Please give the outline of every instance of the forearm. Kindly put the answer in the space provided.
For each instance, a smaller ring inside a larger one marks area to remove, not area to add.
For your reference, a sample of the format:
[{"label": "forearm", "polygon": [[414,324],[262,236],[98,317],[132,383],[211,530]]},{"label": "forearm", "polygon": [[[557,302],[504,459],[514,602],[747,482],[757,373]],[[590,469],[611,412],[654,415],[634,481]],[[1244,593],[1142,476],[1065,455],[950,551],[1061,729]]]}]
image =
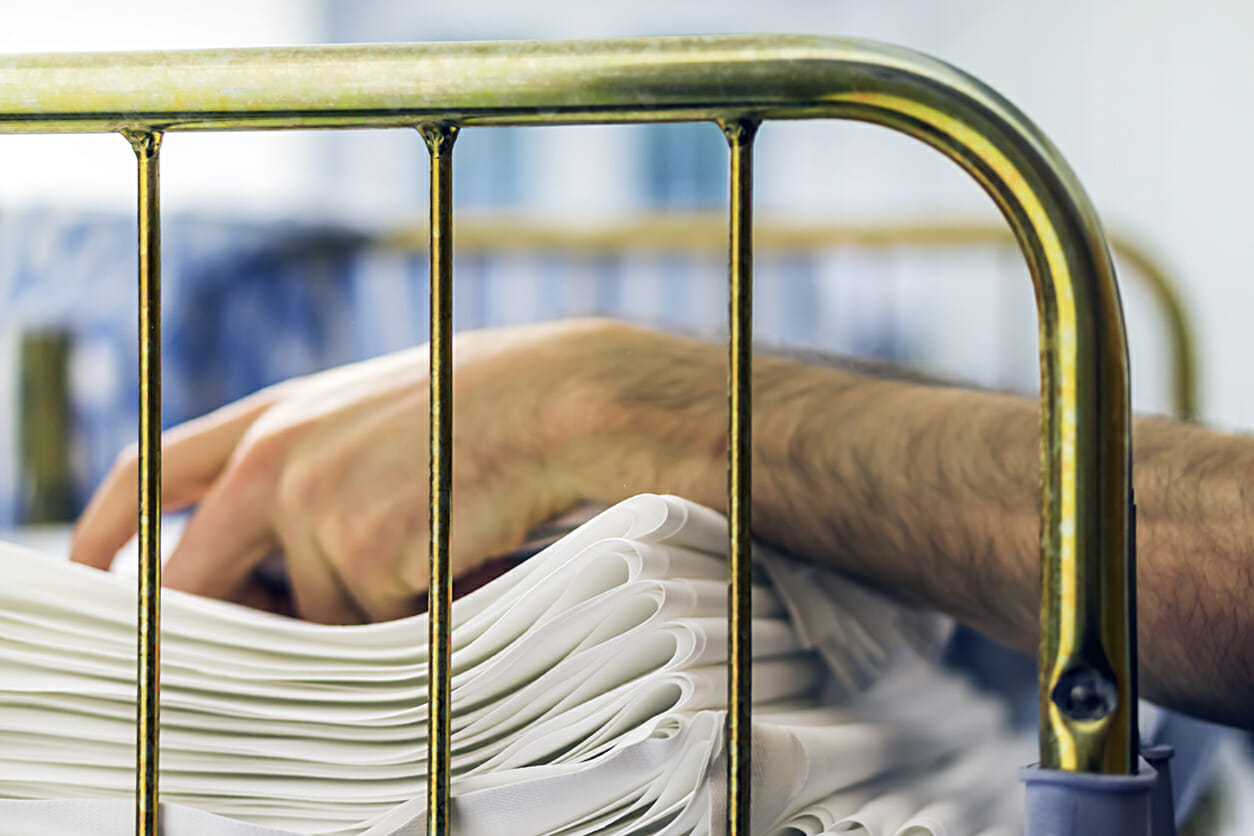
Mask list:
[{"label": "forearm", "polygon": [[1037,425],[1032,403],[1002,395],[880,381],[819,369],[797,370],[817,380],[805,397],[786,397],[782,413],[764,398],[760,403],[755,498],[760,534],[800,554],[827,561],[908,601],[933,606],[1013,646],[1034,651],[1039,607],[1038,544]]},{"label": "forearm", "polygon": [[[754,530],[759,536],[812,559],[824,560],[908,601],[930,605],[1027,653],[1035,653],[1039,618],[1038,403],[1033,399],[870,378],[842,370],[760,356],[755,362],[754,423]],[[1254,549],[1243,482],[1254,469],[1254,441],[1162,420],[1141,419],[1134,428],[1138,531],[1141,685],[1143,695],[1167,705],[1229,723],[1254,726],[1254,611],[1246,605],[1254,592]],[[673,366],[643,358],[642,368],[666,368],[661,377],[628,373],[614,384],[618,404],[605,413],[624,450],[609,492],[647,489],[677,492],[720,509],[725,508],[725,353],[720,346],[686,342]]]},{"label": "forearm", "polygon": [[1134,480],[1138,512],[1138,592],[1140,659],[1143,692],[1149,698],[1196,714],[1247,728],[1254,728],[1254,518],[1254,495],[1247,489],[1254,470],[1254,438],[1224,434],[1161,419],[1139,419],[1134,426]]},{"label": "forearm", "polygon": [[[906,599],[934,606],[1026,653],[1036,654],[1039,624],[1039,406],[1037,400],[986,393],[866,381],[845,391],[868,390],[849,407],[847,426],[824,424],[821,416],[803,419],[787,443],[773,444],[770,429],[762,437],[762,532],[804,554],[831,559],[836,565]],[[1138,419],[1134,426],[1134,479],[1138,508],[1138,593],[1141,690],[1145,697],[1171,707],[1231,724],[1254,726],[1254,584],[1254,553],[1249,516],[1252,498],[1241,489],[1254,467],[1254,441],[1160,419]],[[816,462],[808,468],[791,459],[787,449],[812,449]],[[763,428],[776,421],[771,405],[763,403]]]}]

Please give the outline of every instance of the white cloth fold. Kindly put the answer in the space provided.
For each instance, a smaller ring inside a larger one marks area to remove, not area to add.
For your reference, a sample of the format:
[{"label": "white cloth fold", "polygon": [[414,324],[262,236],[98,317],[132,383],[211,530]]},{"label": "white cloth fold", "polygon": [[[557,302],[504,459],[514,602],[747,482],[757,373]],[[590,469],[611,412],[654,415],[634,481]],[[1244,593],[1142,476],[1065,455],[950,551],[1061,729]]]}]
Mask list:
[{"label": "white cloth fold", "polygon": [[[706,833],[723,823],[726,609],[723,517],[675,497],[644,495],[606,510],[520,566],[453,605],[453,825],[456,833]],[[163,596],[161,785],[166,836],[249,836],[273,833],[378,836],[425,832],[426,616],[362,627],[325,627],[166,590]],[[970,833],[1007,822],[1014,813],[992,802],[1017,789],[1015,756],[1001,708],[917,657],[940,642],[945,621],[906,609],[833,573],[765,554],[754,587],[754,832],[814,834],[859,826],[873,833]],[[133,581],[9,547],[0,552],[0,786],[0,834],[129,833],[132,823],[135,612]]]}]

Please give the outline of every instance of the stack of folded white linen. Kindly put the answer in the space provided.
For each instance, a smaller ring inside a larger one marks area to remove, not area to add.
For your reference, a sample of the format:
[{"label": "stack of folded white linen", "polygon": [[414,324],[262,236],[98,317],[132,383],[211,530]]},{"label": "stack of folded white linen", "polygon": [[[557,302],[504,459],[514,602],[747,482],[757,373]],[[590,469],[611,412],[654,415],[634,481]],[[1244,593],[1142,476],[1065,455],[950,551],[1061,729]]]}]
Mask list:
[{"label": "stack of folded white linen", "polygon": [[[452,827],[458,834],[704,834],[723,830],[725,794],[726,521],[715,513],[678,498],[642,495],[609,509],[453,606]],[[165,836],[307,834],[384,836],[425,832],[427,617],[365,626],[325,627],[166,590],[163,600],[161,660],[161,792]],[[766,834],[868,833],[908,836],[1016,832],[1020,813],[1016,769],[1031,759],[1031,745],[1009,731],[1002,707],[919,656],[945,636],[942,620],[901,607],[830,572],[764,554],[757,561],[753,601],[753,832]],[[5,546],[0,555],[0,798],[0,834],[124,834],[133,827],[136,610],[133,580]]]}]

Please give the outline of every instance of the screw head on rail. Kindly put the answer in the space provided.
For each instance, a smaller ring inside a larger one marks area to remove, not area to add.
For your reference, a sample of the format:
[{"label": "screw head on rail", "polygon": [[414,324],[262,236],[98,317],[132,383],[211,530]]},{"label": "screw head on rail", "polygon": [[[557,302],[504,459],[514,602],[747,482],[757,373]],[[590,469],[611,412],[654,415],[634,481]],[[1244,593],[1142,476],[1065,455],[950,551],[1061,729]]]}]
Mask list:
[{"label": "screw head on rail", "polygon": [[1100,720],[1113,713],[1118,704],[1118,690],[1111,678],[1091,668],[1076,668],[1064,672],[1052,692],[1051,699],[1063,715],[1073,720],[1084,721]]}]

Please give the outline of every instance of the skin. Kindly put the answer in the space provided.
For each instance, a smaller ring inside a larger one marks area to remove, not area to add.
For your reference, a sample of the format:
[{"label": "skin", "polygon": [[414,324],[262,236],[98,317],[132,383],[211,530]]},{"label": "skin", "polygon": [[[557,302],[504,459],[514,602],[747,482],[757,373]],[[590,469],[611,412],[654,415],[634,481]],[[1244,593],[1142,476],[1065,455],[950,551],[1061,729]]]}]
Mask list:
[{"label": "skin", "polygon": [[[1023,398],[870,376],[853,371],[761,355],[755,359],[753,525],[756,536],[846,571],[909,602],[931,606],[1023,652],[1034,653],[1039,625],[1037,403]],[[167,508],[199,504],[167,566],[164,581],[173,588],[258,604],[269,604],[253,570],[270,552],[284,551],[297,614],[316,621],[344,623],[400,617],[423,608],[427,581],[427,351],[421,348],[283,383],[165,434],[162,488]],[[720,510],[726,509],[726,348],[600,319],[461,334],[455,339],[452,561],[456,575],[470,573],[520,543],[526,531],[582,499],[611,503],[644,491],[675,493]],[[1254,471],[1254,440],[1158,419],[1137,419],[1134,430],[1142,694],[1162,705],[1218,721],[1254,729],[1254,549],[1246,475]],[[78,523],[72,559],[105,569],[136,528],[136,453],[125,451]]]}]

